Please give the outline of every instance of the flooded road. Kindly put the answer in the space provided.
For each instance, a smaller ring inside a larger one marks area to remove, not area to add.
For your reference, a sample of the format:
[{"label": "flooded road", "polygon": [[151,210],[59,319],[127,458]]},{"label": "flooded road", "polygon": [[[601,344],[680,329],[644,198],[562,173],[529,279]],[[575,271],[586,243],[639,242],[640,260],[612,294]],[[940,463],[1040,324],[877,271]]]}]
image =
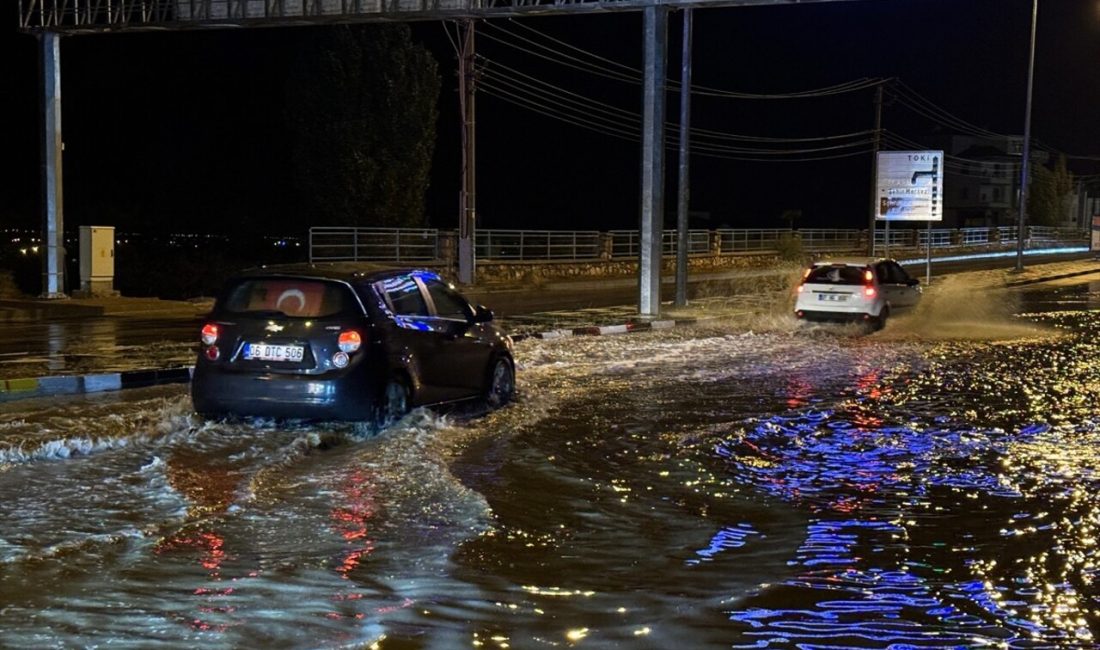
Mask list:
[{"label": "flooded road", "polygon": [[524,341],[518,344],[519,402],[484,418],[416,412],[386,432],[371,436],[349,425],[201,421],[191,414],[185,386],[168,386],[75,398],[9,403],[0,412],[0,643],[7,647],[535,648],[540,647],[738,648],[1097,647],[1100,630],[1097,548],[1100,528],[1100,346],[1092,334],[1100,324],[1100,284],[1070,284],[980,299],[950,285],[929,295],[921,309],[869,337],[848,327],[799,328],[784,315],[626,336]]}]

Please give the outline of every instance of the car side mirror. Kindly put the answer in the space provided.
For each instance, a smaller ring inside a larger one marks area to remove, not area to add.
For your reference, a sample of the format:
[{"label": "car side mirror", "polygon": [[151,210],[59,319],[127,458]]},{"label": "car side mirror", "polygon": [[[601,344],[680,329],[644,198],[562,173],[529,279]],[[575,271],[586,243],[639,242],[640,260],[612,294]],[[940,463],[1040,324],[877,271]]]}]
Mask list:
[{"label": "car side mirror", "polygon": [[906,284],[910,287],[915,287],[919,285],[920,283],[919,279],[915,278],[909,278]]},{"label": "car side mirror", "polygon": [[493,311],[482,305],[477,305],[475,309],[474,322],[477,323],[487,323],[493,321],[494,317]]}]

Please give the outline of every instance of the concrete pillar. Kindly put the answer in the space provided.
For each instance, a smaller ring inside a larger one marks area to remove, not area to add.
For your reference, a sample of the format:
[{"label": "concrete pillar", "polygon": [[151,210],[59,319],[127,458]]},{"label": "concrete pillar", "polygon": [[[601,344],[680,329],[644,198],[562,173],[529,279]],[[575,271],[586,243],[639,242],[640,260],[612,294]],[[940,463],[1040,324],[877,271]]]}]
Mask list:
[{"label": "concrete pillar", "polygon": [[664,6],[650,6],[643,9],[644,72],[643,95],[640,240],[639,263],[639,313],[644,316],[657,316],[660,311],[660,289],[662,236],[664,221],[664,135],[668,9]]},{"label": "concrete pillar", "polygon": [[437,247],[436,256],[442,266],[450,270],[456,269],[458,235],[457,231],[439,231],[437,235]]},{"label": "concrete pillar", "polygon": [[38,35],[39,47],[41,137],[41,173],[43,228],[43,277],[41,297],[51,299],[66,297],[64,293],[65,252],[64,247],[62,165],[61,84],[59,33],[44,32]]},{"label": "concrete pillar", "polygon": [[599,233],[599,259],[605,261],[609,261],[613,259],[614,243],[614,237],[609,233]]},{"label": "concrete pillar", "polygon": [[458,279],[461,284],[474,284],[476,276],[476,156],[475,43],[475,28],[472,19],[462,22],[462,35],[461,60],[459,64],[460,90],[460,109],[462,124],[462,140],[463,156],[460,216],[458,232]]}]

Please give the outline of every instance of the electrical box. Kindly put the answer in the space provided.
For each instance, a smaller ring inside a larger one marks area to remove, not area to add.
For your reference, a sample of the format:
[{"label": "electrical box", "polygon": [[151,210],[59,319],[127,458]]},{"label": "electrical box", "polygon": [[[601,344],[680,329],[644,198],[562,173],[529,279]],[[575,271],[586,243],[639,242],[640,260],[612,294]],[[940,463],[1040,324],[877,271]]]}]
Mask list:
[{"label": "electrical box", "polygon": [[86,296],[117,295],[114,289],[114,226],[80,226],[79,233],[80,293]]}]

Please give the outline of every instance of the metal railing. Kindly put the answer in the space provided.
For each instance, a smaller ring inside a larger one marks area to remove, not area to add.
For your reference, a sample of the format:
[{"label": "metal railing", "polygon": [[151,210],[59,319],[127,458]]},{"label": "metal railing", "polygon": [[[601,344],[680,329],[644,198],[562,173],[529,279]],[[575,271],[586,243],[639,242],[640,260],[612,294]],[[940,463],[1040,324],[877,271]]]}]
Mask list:
[{"label": "metal railing", "polygon": [[865,250],[867,245],[864,231],[845,229],[802,229],[798,231],[800,239],[802,250],[809,252],[839,252]]},{"label": "metal railing", "polygon": [[[987,228],[935,229],[903,228],[891,229],[889,250],[902,249],[926,249],[930,239],[932,249],[974,248],[980,247],[997,249],[1016,246],[1018,228],[1011,226]],[[1044,248],[1087,241],[1087,233],[1075,228],[1062,228],[1031,226],[1027,229],[1026,245],[1030,248]],[[886,237],[884,231],[876,231],[876,251],[880,252],[885,250]]]},{"label": "metal railing", "polygon": [[487,229],[475,231],[475,254],[478,259],[487,260],[566,260],[570,261],[599,259],[602,251],[601,233],[597,231],[542,231],[520,230],[495,230]]},{"label": "metal railing", "polygon": [[718,239],[718,249],[721,254],[729,254],[749,252],[773,251],[778,249],[781,238],[793,236],[791,231],[783,229],[720,229],[715,232]]},{"label": "metal railing", "polygon": [[405,262],[426,262],[440,259],[439,234],[436,229],[398,229],[343,227],[311,227],[309,235],[309,262],[356,261]]},{"label": "metal railing", "polygon": [[[546,231],[486,229],[475,232],[475,254],[480,261],[580,261],[637,259],[640,247],[638,230],[588,231]],[[448,262],[456,258],[457,234],[453,231],[340,227],[313,227],[309,232],[310,261]],[[865,254],[867,232],[853,229],[723,229],[689,231],[689,255],[731,255],[749,253],[780,253],[792,249],[806,253],[840,253]],[[875,231],[875,254],[924,251],[930,238],[933,250],[970,248],[1002,250],[1016,245],[1016,227],[947,229],[895,228],[890,230],[887,249],[885,229]],[[1088,240],[1088,231],[1032,226],[1028,231],[1027,248],[1051,248],[1070,244],[1085,245]],[[662,256],[673,257],[677,252],[677,231],[667,230],[662,233]]]},{"label": "metal railing", "polygon": [[[640,253],[640,234],[638,230],[613,230],[608,232],[611,241],[610,248],[610,258],[615,259],[623,259],[636,258]],[[688,248],[689,254],[706,254],[710,252],[710,231],[704,230],[689,230],[688,237]],[[677,249],[678,234],[676,230],[664,230],[662,234],[662,255],[669,256],[675,256]]]}]

